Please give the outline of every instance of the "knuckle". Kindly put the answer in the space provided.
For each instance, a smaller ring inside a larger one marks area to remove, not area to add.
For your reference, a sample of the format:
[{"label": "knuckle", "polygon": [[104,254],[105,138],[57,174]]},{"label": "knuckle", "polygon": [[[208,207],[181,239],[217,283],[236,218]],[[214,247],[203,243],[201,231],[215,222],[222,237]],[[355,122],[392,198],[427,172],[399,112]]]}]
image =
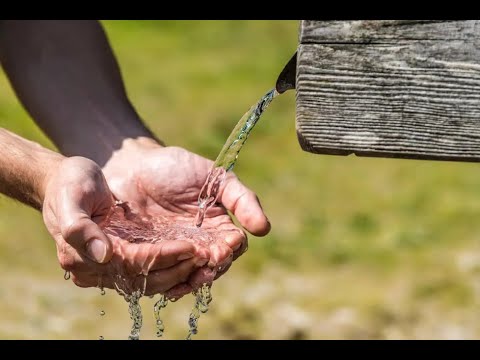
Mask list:
[{"label": "knuckle", "polygon": [[65,253],[60,253],[58,256],[59,262],[62,269],[66,271],[71,271],[75,270],[76,266],[75,267],[76,263],[73,257]]},{"label": "knuckle", "polygon": [[62,236],[67,242],[71,244],[75,242],[81,234],[84,226],[84,224],[82,220],[72,220],[67,222],[62,226],[61,231]]},{"label": "knuckle", "polygon": [[233,261],[237,260],[237,259],[245,253],[248,249],[248,239],[245,239],[245,240],[239,248],[233,252]]}]

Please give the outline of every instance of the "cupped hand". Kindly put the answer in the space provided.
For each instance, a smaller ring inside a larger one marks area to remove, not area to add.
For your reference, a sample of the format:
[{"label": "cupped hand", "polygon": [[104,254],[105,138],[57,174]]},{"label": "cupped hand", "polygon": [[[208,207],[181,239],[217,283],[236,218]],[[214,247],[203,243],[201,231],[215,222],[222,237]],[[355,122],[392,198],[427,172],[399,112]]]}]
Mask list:
[{"label": "cupped hand", "polygon": [[[163,147],[148,139],[133,140],[115,153],[105,166],[103,170],[110,188],[117,199],[128,202],[135,211],[144,216],[163,219],[171,224],[187,224],[194,227],[194,219],[198,209],[198,196],[213,162],[205,158],[178,147]],[[214,270],[213,275],[216,278],[224,273],[235,259],[247,249],[247,237],[244,231],[234,224],[227,211],[231,212],[249,233],[259,236],[265,236],[270,231],[270,224],[262,209],[257,196],[240,182],[233,172],[229,172],[220,188],[217,203],[207,211],[201,229],[209,233],[214,240],[208,247],[209,254],[208,268]],[[167,293],[177,297],[189,292],[203,283],[213,281],[212,273],[206,266],[200,269],[192,269],[192,275],[183,283],[171,288]],[[196,239],[184,239],[194,244]]]},{"label": "cupped hand", "polygon": [[94,287],[98,286],[114,288],[119,276],[126,278],[131,283],[137,283],[138,288],[148,272],[146,295],[165,291],[185,281],[195,269],[205,264],[209,255],[196,249],[196,245],[185,241],[179,241],[175,243],[149,244],[131,244],[120,239],[106,235],[103,228],[108,221],[115,201],[100,167],[91,160],[81,157],[65,158],[49,172],[46,182],[42,213],[46,227],[56,242],[57,253],[60,264],[64,270],[71,272],[73,282],[80,287]]}]

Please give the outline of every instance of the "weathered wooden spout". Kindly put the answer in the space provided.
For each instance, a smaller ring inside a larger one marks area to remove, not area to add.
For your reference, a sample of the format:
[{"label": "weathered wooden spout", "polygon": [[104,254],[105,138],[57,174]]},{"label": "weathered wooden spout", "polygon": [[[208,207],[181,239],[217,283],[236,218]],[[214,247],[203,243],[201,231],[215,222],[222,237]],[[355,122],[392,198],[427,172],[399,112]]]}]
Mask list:
[{"label": "weathered wooden spout", "polygon": [[471,161],[480,162],[480,21],[413,21],[305,21],[301,22],[296,69],[296,122],[298,138],[303,150],[313,153],[444,160]]},{"label": "weathered wooden spout", "polygon": [[288,90],[295,89],[296,81],[297,52],[289,61],[281,72],[276,82],[276,91],[281,94]]}]

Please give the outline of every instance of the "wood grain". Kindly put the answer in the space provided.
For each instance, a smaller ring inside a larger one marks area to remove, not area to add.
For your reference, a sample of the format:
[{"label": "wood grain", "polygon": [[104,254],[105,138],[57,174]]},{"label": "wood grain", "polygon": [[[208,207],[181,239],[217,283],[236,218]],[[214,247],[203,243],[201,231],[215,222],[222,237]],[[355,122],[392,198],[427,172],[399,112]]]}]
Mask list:
[{"label": "wood grain", "polygon": [[427,159],[470,161],[480,161],[480,21],[302,21],[297,66],[297,134],[302,148],[308,152],[346,155],[354,153],[358,155]]}]

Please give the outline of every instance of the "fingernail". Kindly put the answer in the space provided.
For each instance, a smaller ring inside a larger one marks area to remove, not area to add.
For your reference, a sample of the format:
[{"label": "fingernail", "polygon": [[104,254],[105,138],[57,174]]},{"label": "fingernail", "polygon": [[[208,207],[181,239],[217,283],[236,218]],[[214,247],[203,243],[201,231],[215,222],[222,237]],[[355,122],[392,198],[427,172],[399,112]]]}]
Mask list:
[{"label": "fingernail", "polygon": [[208,259],[202,258],[199,259],[195,262],[196,266],[201,267],[205,265],[208,261]]},{"label": "fingernail", "polygon": [[107,248],[103,241],[102,241],[98,239],[92,239],[87,245],[87,252],[90,257],[95,261],[102,264],[105,258]]},{"label": "fingernail", "polygon": [[192,258],[195,255],[191,253],[186,253],[181,255],[176,259],[179,261],[180,261]]}]

